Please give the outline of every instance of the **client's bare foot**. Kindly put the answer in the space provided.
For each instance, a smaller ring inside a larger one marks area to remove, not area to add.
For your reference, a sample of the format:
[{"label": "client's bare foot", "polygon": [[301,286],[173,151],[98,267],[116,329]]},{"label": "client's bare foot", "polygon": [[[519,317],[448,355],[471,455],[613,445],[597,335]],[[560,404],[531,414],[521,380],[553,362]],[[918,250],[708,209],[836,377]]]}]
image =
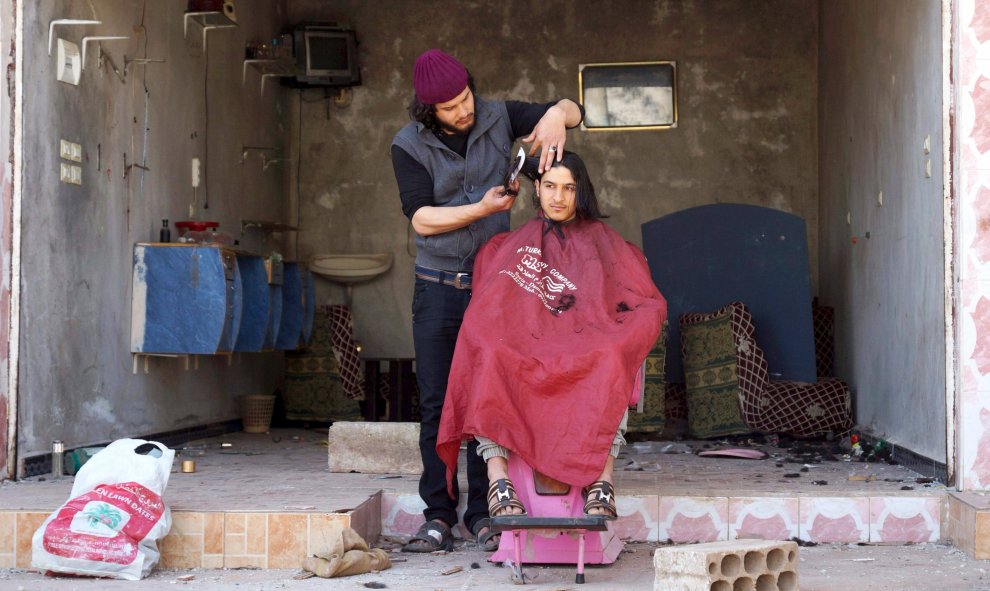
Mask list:
[{"label": "client's bare foot", "polygon": [[488,492],[489,514],[492,517],[526,514],[525,508],[519,500],[511,481],[508,476],[508,466],[507,459],[502,457],[492,457],[487,462],[487,468],[490,485]]}]

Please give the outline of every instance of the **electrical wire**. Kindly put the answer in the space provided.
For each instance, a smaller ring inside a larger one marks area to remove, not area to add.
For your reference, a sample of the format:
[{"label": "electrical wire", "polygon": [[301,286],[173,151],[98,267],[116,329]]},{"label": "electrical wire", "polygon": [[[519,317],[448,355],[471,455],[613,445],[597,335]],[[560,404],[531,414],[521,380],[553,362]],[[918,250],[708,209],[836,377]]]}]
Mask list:
[{"label": "electrical wire", "polygon": [[204,43],[204,138],[202,176],[202,180],[204,196],[204,201],[203,210],[208,209],[210,194],[208,182],[209,176],[208,177],[209,159],[208,155],[209,149],[209,105],[208,96],[209,64],[208,43]]},{"label": "electrical wire", "polygon": [[[142,82],[144,93],[144,121],[141,164],[147,171],[148,140],[149,142],[150,96],[150,92],[147,83],[147,67],[142,73]],[[144,0],[142,7],[142,13],[139,27],[142,31],[144,38],[144,58],[147,58],[147,43],[148,45],[147,32],[144,23],[146,11],[147,0]],[[145,174],[141,174],[139,181],[139,198],[143,198],[144,192]]]},{"label": "electrical wire", "polygon": [[302,114],[304,101],[303,96],[303,91],[301,88],[298,93],[299,99],[297,119],[298,132],[297,137],[296,162],[296,180],[295,184],[296,198],[296,204],[295,218],[292,225],[298,229],[294,234],[294,245],[293,254],[298,259],[299,237],[299,228],[301,220],[301,166],[302,156],[301,152],[302,142],[302,135],[303,129],[302,124],[303,118]]},{"label": "electrical wire", "polygon": [[[295,219],[292,224],[298,228],[301,220],[301,169],[302,153],[301,155],[303,125],[302,127],[303,117],[302,112],[304,103],[317,103],[323,101],[326,103],[327,112],[326,116],[329,120],[329,108],[330,98],[327,89],[323,89],[320,97],[312,99],[307,99],[304,94],[309,90],[319,91],[320,89],[313,89],[299,88],[298,91],[299,102],[297,119],[298,133],[297,139],[296,162],[296,204]],[[294,255],[298,258],[299,231],[295,231],[295,248]]]}]

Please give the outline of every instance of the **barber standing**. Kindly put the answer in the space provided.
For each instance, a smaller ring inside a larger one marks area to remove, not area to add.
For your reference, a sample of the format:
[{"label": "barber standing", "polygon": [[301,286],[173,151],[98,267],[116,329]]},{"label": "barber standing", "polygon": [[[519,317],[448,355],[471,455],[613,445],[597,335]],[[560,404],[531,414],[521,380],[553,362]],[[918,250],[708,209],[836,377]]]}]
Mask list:
[{"label": "barber standing", "polygon": [[[391,155],[404,214],[409,218],[416,233],[415,287],[412,305],[414,342],[421,414],[420,449],[424,468],[418,491],[426,505],[424,515],[426,522],[402,550],[416,552],[452,549],[452,526],[457,523],[457,482],[455,476],[453,500],[447,493],[446,468],[435,452],[436,439],[458,332],[471,294],[471,273],[476,252],[494,234],[507,231],[514,197],[501,187],[515,139],[532,144],[530,155],[540,150],[540,173],[555,156],[559,161],[566,139],[566,129],[578,126],[584,113],[576,103],[566,98],[553,103],[489,102],[476,96],[472,76],[458,60],[436,48],[417,57],[413,73],[414,98],[407,109],[413,121],[402,128],[392,140]],[[487,551],[497,548],[497,535],[490,531],[486,495],[488,480],[485,462],[474,452],[478,442],[471,441],[467,452],[468,500],[463,522]]]}]

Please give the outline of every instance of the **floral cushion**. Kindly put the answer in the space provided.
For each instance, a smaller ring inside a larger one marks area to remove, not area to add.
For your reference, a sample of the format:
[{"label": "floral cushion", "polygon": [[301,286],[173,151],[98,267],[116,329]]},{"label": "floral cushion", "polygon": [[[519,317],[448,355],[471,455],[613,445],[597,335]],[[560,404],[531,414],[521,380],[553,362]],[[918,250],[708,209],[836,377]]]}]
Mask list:
[{"label": "floral cushion", "polygon": [[852,427],[850,387],[843,381],[836,378],[824,378],[813,384],[789,381],[772,381],[758,400],[756,407],[749,409],[744,418],[753,427],[762,431],[784,433],[800,437],[811,437],[833,432],[844,432]]},{"label": "floral cushion", "polygon": [[745,420],[745,409],[755,407],[768,384],[768,371],[765,357],[755,342],[755,329],[750,312],[741,302],[734,302],[710,314],[692,313],[681,316],[682,357],[685,373],[688,413],[688,427],[690,436],[704,438],[747,433],[752,430]]},{"label": "floral cushion", "polygon": [[673,419],[687,420],[687,414],[686,389],[684,383],[671,383],[666,385],[665,396],[665,415],[668,420]]},{"label": "floral cushion", "polygon": [[644,363],[645,384],[643,394],[643,412],[630,411],[628,419],[628,432],[660,432],[664,430],[666,420],[665,413],[665,369],[667,334],[667,326],[665,322],[654,346]]},{"label": "floral cushion", "polygon": [[[285,418],[292,420],[315,421],[333,421],[362,420],[362,415],[355,393],[363,394],[363,374],[346,373],[341,359],[338,355],[338,335],[346,330],[346,337],[350,339],[350,314],[344,306],[318,307],[318,313],[314,315],[312,336],[305,349],[285,352],[285,385],[282,399],[285,409]],[[353,379],[360,379],[355,385]]]}]

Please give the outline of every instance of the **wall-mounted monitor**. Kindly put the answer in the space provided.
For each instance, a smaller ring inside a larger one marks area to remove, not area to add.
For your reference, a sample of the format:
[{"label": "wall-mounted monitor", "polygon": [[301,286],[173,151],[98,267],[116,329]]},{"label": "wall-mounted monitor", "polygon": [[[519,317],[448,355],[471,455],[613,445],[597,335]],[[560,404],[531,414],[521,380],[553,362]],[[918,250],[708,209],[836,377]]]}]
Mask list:
[{"label": "wall-mounted monitor", "polygon": [[293,31],[293,46],[297,73],[292,85],[305,86],[322,86],[341,87],[361,85],[360,67],[357,61],[357,39],[354,31],[332,24],[313,23],[296,26]]}]

